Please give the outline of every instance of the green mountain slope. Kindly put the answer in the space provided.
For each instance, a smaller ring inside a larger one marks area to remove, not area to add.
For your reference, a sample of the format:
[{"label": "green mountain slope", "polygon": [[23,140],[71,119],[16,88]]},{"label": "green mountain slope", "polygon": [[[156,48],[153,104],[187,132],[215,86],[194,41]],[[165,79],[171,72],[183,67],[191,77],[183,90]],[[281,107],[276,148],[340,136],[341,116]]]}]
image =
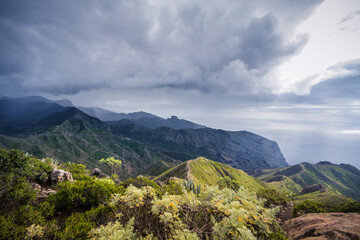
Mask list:
[{"label": "green mountain slope", "polygon": [[0,146],[4,148],[16,148],[33,154],[38,157],[51,157],[59,160],[62,162],[72,162],[83,163],[92,168],[99,167],[98,160],[105,157],[113,156],[122,160],[123,164],[120,174],[121,178],[133,177],[142,174],[157,175],[171,167],[179,163],[179,162],[156,150],[150,148],[138,141],[112,134],[109,130],[107,125],[96,118],[91,117],[76,109],[60,124],[42,133],[32,135],[22,138],[0,135]]},{"label": "green mountain slope", "polygon": [[[254,170],[288,166],[276,143],[260,136],[246,131],[232,132],[207,128],[195,129],[173,129],[165,127],[152,130],[128,120],[122,120],[120,125],[111,126],[94,117],[88,115],[74,107],[64,107],[54,102],[44,101],[37,97],[31,98],[8,98],[0,99],[0,147],[9,148],[14,148],[31,153],[40,158],[45,157],[51,157],[64,162],[71,162],[84,163],[90,168],[99,167],[97,161],[102,158],[112,156],[123,160],[123,167],[120,173],[122,178],[138,176],[138,174],[157,175],[181,162],[203,156],[232,166],[236,168],[250,171]],[[190,122],[173,117],[168,121],[175,126],[192,124]],[[141,118],[142,121],[147,119]]]},{"label": "green mountain slope", "polygon": [[288,165],[285,160],[276,142],[270,140],[250,132],[244,131],[233,132],[208,128],[194,129],[186,129],[178,130],[167,128],[159,128],[151,131],[147,131],[132,123],[125,124],[121,126],[114,126],[111,128],[113,133],[139,140],[159,149],[165,154],[170,157],[184,161],[196,158],[202,156],[212,160],[230,165],[232,167],[248,171],[278,167],[284,167]]},{"label": "green mountain slope", "polygon": [[226,177],[228,177],[232,180],[248,189],[256,191],[265,187],[264,183],[255,178],[250,176],[243,171],[238,169],[233,168],[225,164],[223,164],[201,157],[193,160],[187,161],[175,167],[170,169],[164,173],[154,179],[155,180],[163,181],[169,179],[173,177],[190,180],[194,181],[194,183],[204,185],[218,185],[219,181],[220,180]]},{"label": "green mountain slope", "polygon": [[256,174],[258,178],[277,188],[288,190],[298,195],[304,187],[314,184],[321,184],[325,187],[338,193],[340,193],[350,198],[360,201],[360,171],[351,165],[345,164],[341,164],[339,165],[328,162],[320,162],[316,164],[305,163],[307,162],[284,168],[266,170],[262,170],[260,174]]}]

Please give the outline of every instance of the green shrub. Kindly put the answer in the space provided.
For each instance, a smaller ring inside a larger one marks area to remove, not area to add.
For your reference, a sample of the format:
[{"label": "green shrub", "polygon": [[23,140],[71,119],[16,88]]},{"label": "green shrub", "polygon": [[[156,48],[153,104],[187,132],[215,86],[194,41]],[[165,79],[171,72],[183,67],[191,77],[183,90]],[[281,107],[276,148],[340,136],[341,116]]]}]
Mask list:
[{"label": "green shrub", "polygon": [[265,205],[267,207],[269,207],[271,205],[283,205],[289,202],[291,198],[290,199],[290,194],[286,192],[284,192],[274,188],[265,188],[257,191],[257,196],[266,200]]},{"label": "green shrub", "polygon": [[75,213],[66,219],[64,228],[57,235],[58,238],[63,239],[86,239],[87,237],[87,233],[92,229],[95,227],[95,223],[90,220],[89,219],[85,213]]},{"label": "green shrub", "polygon": [[327,209],[325,204],[324,203],[320,203],[307,200],[306,201],[302,201],[304,202],[294,204],[293,215],[293,217],[297,217],[307,213],[323,213],[327,212]]},{"label": "green shrub", "polygon": [[166,192],[169,195],[179,195],[183,194],[183,191],[180,184],[177,182],[173,180],[170,180],[169,182],[162,187],[164,195]]},{"label": "green shrub", "polygon": [[30,205],[20,206],[14,213],[10,214],[5,214],[0,216],[0,239],[24,239],[26,236],[27,228],[34,224],[44,226],[46,225],[46,220],[42,215],[40,211],[39,211],[34,207]]},{"label": "green shrub", "polygon": [[99,226],[115,220],[115,212],[113,207],[102,205],[98,207],[85,212],[79,213],[74,213],[69,217],[65,221],[65,223],[62,229],[56,233],[56,238],[65,239],[87,239],[89,231],[95,227],[99,227]]},{"label": "green shrub", "polygon": [[36,206],[36,207],[41,213],[44,218],[49,219],[50,219],[54,216],[55,212],[55,206],[50,204],[49,202],[45,201],[40,203]]},{"label": "green shrub", "polygon": [[124,188],[115,184],[111,179],[100,179],[88,177],[86,180],[80,180],[73,182],[63,182],[58,184],[59,191],[55,194],[49,196],[47,200],[50,204],[54,205],[56,210],[59,211],[84,210],[88,210],[93,207],[95,207],[109,199],[112,194],[117,193],[122,193],[124,190]]},{"label": "green shrub", "polygon": [[360,202],[357,202],[353,201],[355,202],[350,202],[341,204],[336,208],[334,212],[346,212],[344,213],[351,212],[360,213]]},{"label": "green shrub", "polygon": [[16,169],[25,169],[28,167],[29,163],[29,157],[27,156],[23,153],[17,150],[10,150],[0,149],[0,172],[5,172],[10,171]]},{"label": "green shrub", "polygon": [[240,186],[236,181],[232,180],[229,176],[224,176],[226,177],[223,177],[217,180],[216,184],[218,185],[220,189],[227,188],[234,189],[232,190],[236,191],[238,190]]},{"label": "green shrub", "polygon": [[66,164],[62,164],[58,167],[60,168],[71,173],[73,177],[74,180],[82,180],[86,179],[89,174],[90,174],[90,170],[86,169],[86,166],[82,164],[70,163],[64,163]]},{"label": "green shrub", "polygon": [[130,186],[131,185],[136,186],[134,187],[140,188],[146,186],[150,186],[155,190],[157,194],[162,194],[161,187],[155,182],[145,177],[138,177],[134,179],[130,178],[120,184],[126,188]]}]

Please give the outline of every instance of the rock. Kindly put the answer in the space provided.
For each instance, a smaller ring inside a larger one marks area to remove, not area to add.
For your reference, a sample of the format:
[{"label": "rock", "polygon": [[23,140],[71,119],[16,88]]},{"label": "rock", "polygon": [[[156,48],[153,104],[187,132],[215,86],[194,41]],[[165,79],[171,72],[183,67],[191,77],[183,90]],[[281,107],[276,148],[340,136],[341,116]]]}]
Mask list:
[{"label": "rock", "polygon": [[313,213],[309,214],[306,214],[299,217],[284,222],[282,226],[287,233],[289,239],[308,239],[306,240],[315,239],[354,240],[360,240],[360,214],[354,213]]},{"label": "rock", "polygon": [[100,178],[108,178],[109,176],[103,173],[102,172],[99,168],[94,168],[96,169],[93,169],[90,175],[91,176],[97,177]]},{"label": "rock", "polygon": [[53,189],[47,188],[49,189],[44,188],[43,187],[39,193],[38,193],[36,197],[39,198],[45,198],[52,194],[58,193],[57,192],[57,191]]},{"label": "rock", "polygon": [[310,193],[321,190],[321,192],[324,192],[328,189],[323,186],[324,185],[318,184],[312,184],[314,185],[305,186],[300,193],[301,194],[305,194]]},{"label": "rock", "polygon": [[36,183],[31,183],[32,188],[36,191],[36,198],[38,198],[42,199],[47,197],[52,194],[55,194],[57,191],[54,190],[49,188],[48,189],[40,187],[42,186]]},{"label": "rock", "polygon": [[52,183],[56,183],[60,182],[67,181],[73,182],[73,178],[71,173],[63,170],[61,169],[53,169],[50,174],[50,179]]},{"label": "rock", "polygon": [[280,208],[280,209],[276,216],[278,220],[282,221],[286,221],[292,219],[293,208],[294,206],[293,202],[289,202],[289,203],[279,206]]}]

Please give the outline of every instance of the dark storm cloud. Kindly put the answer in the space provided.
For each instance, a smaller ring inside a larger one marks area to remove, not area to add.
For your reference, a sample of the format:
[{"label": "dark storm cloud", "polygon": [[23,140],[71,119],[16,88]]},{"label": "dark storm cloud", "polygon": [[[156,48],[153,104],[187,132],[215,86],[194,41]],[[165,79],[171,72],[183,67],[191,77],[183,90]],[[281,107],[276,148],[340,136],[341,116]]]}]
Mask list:
[{"label": "dark storm cloud", "polygon": [[0,94],[7,94],[39,92],[56,94],[73,94],[94,89],[133,89],[170,88],[184,91],[197,90],[204,93],[219,92],[240,95],[271,91],[271,83],[261,78],[270,70],[302,49],[307,40],[305,35],[294,36],[294,28],[307,17],[321,1],[244,1],[160,1],[108,1],[45,1],[5,0],[0,2]]},{"label": "dark storm cloud", "polygon": [[307,36],[299,36],[298,40],[293,42],[287,43],[282,33],[278,33],[278,20],[271,13],[261,18],[256,18],[252,20],[246,28],[245,33],[241,47],[240,59],[247,65],[249,69],[256,69],[274,66],[284,57],[290,56],[300,50],[307,41]]}]

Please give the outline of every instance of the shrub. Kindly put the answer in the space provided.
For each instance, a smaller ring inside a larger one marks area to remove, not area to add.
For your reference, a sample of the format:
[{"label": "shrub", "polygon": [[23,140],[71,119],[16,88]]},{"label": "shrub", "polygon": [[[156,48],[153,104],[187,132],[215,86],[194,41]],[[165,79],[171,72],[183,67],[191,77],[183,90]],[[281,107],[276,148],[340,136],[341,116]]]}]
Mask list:
[{"label": "shrub", "polygon": [[38,210],[34,207],[30,205],[20,206],[14,213],[10,214],[0,216],[0,233],[1,239],[24,239],[26,236],[27,230],[26,228],[34,224],[41,226],[46,226],[46,220]]},{"label": "shrub", "polygon": [[17,207],[31,203],[35,198],[35,192],[27,182],[27,177],[32,176],[31,172],[30,157],[16,150],[8,150],[0,149],[0,212],[4,213],[7,212],[11,212]]},{"label": "shrub", "polygon": [[337,207],[336,212],[353,212],[360,213],[360,202],[356,202],[354,201],[352,202],[344,203]]},{"label": "shrub", "polygon": [[297,217],[307,213],[323,213],[327,212],[326,205],[323,203],[315,202],[307,200],[303,201],[304,202],[294,204],[293,215],[293,217]]},{"label": "shrub", "polygon": [[90,174],[90,170],[86,169],[86,166],[82,164],[70,163],[60,164],[60,168],[71,173],[73,177],[74,180],[82,180],[86,179],[89,174]]},{"label": "shrub", "polygon": [[110,172],[112,176],[114,174],[120,169],[122,162],[121,160],[118,160],[113,157],[108,157],[107,159],[103,158],[98,162],[110,168]]},{"label": "shrub", "polygon": [[232,180],[229,176],[224,176],[226,177],[223,177],[218,180],[217,180],[216,184],[218,185],[220,189],[226,188],[226,187],[235,190],[233,191],[237,191],[239,189],[239,185],[236,181]]},{"label": "shrub", "polygon": [[290,200],[290,194],[286,192],[284,192],[274,188],[265,188],[257,191],[257,196],[266,200],[265,205],[267,207],[269,207],[271,205],[283,205],[289,202]]},{"label": "shrub", "polygon": [[130,186],[131,185],[136,186],[134,187],[140,188],[146,186],[150,186],[155,190],[157,194],[162,194],[161,187],[155,182],[145,177],[138,177],[134,179],[130,178],[120,184],[126,188]]},{"label": "shrub", "polygon": [[28,167],[29,163],[29,157],[17,150],[10,150],[0,149],[0,172],[4,172],[11,171],[15,169],[25,169]]},{"label": "shrub", "polygon": [[162,187],[163,191],[163,193],[167,193],[169,195],[179,195],[183,194],[183,189],[182,189],[180,184],[177,182],[173,180],[170,180],[169,182]]},{"label": "shrub", "polygon": [[95,227],[95,223],[89,220],[86,214],[84,213],[75,213],[66,219],[64,228],[57,234],[57,237],[61,239],[85,239],[87,238],[87,234],[91,229]]},{"label": "shrub", "polygon": [[96,226],[97,227],[101,225],[115,220],[114,210],[112,207],[103,205],[96,208],[92,208],[91,210],[81,213],[74,213],[66,219],[64,226],[61,230],[56,233],[56,237],[62,239],[87,239],[88,235],[88,232]]},{"label": "shrub", "polygon": [[123,195],[114,195],[111,200],[111,205],[116,206],[118,221],[114,223],[92,230],[90,233],[94,239],[108,239],[112,236],[122,236],[125,234],[139,238],[156,239],[271,239],[284,239],[275,220],[276,209],[266,209],[263,205],[263,201],[258,199],[255,193],[250,192],[242,187],[236,192],[227,188],[220,190],[216,187],[207,187],[198,194],[192,192],[184,191],[182,195],[168,195],[158,196],[153,188],[149,186],[138,188],[130,185]]},{"label": "shrub", "polygon": [[63,182],[58,184],[59,190],[56,194],[49,196],[47,200],[48,200],[50,204],[54,205],[57,211],[61,211],[66,210],[66,211],[77,210],[88,210],[93,207],[95,207],[109,199],[112,194],[116,193],[120,193],[124,192],[123,187],[117,185],[110,179],[100,179],[88,177],[86,180],[80,180],[73,182]]}]

